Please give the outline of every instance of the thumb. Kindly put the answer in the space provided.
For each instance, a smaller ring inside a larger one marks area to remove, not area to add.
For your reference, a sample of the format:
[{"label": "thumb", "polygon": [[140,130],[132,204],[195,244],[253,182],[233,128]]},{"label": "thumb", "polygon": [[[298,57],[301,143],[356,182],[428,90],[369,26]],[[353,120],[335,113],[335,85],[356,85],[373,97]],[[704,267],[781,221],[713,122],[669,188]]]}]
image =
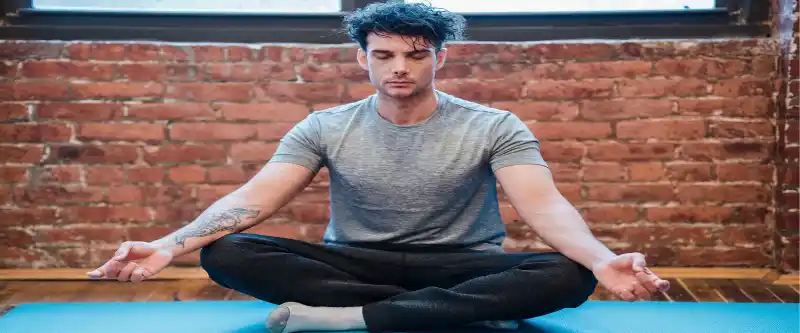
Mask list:
[{"label": "thumb", "polygon": [[632,269],[636,272],[645,272],[646,267],[646,263],[644,255],[640,253],[633,253],[632,256]]}]

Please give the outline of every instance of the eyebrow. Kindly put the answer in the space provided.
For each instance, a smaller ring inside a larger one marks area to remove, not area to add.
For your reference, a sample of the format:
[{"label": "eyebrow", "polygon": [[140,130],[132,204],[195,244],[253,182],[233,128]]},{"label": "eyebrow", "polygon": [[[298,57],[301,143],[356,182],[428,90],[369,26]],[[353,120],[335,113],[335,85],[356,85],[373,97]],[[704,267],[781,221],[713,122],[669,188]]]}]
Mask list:
[{"label": "eyebrow", "polygon": [[[421,49],[423,50],[415,50],[413,51],[401,52],[407,55],[411,55],[423,53],[430,53],[430,50],[426,49]],[[378,49],[371,51],[374,53],[392,54],[396,53],[395,52],[387,50]]]}]

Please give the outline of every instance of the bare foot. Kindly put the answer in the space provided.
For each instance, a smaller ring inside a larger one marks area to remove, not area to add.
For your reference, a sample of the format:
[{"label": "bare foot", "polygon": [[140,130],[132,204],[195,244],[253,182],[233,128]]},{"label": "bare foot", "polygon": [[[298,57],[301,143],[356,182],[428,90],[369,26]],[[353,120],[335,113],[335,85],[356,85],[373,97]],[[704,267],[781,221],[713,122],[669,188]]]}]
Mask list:
[{"label": "bare foot", "polygon": [[291,333],[303,331],[335,331],[362,330],[366,328],[360,307],[314,307],[294,302],[288,302],[280,305],[268,315],[266,322],[266,328],[271,333]]}]

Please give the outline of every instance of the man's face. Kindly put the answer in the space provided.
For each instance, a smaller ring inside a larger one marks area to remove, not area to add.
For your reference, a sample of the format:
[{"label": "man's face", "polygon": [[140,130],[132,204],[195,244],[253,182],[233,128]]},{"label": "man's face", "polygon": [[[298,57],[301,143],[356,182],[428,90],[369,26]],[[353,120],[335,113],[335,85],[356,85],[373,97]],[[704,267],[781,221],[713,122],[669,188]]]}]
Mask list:
[{"label": "man's face", "polygon": [[377,90],[383,94],[395,98],[405,98],[412,97],[430,88],[433,82],[435,71],[442,67],[447,50],[443,48],[437,54],[434,47],[428,44],[421,38],[417,38],[392,34],[386,35],[369,34],[367,38],[367,52],[359,49],[358,60],[360,65],[369,72],[370,80]]}]

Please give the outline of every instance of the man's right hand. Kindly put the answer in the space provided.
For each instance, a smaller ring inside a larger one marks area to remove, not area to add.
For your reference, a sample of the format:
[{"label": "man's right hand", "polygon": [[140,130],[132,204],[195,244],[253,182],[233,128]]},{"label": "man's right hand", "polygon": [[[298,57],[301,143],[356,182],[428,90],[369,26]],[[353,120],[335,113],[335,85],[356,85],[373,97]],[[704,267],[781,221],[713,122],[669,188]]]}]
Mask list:
[{"label": "man's right hand", "polygon": [[139,282],[156,274],[169,265],[173,258],[173,254],[168,250],[160,248],[153,244],[148,242],[129,241],[122,243],[112,258],[100,267],[87,273],[90,278],[95,279],[105,278],[116,279],[122,282]]}]

